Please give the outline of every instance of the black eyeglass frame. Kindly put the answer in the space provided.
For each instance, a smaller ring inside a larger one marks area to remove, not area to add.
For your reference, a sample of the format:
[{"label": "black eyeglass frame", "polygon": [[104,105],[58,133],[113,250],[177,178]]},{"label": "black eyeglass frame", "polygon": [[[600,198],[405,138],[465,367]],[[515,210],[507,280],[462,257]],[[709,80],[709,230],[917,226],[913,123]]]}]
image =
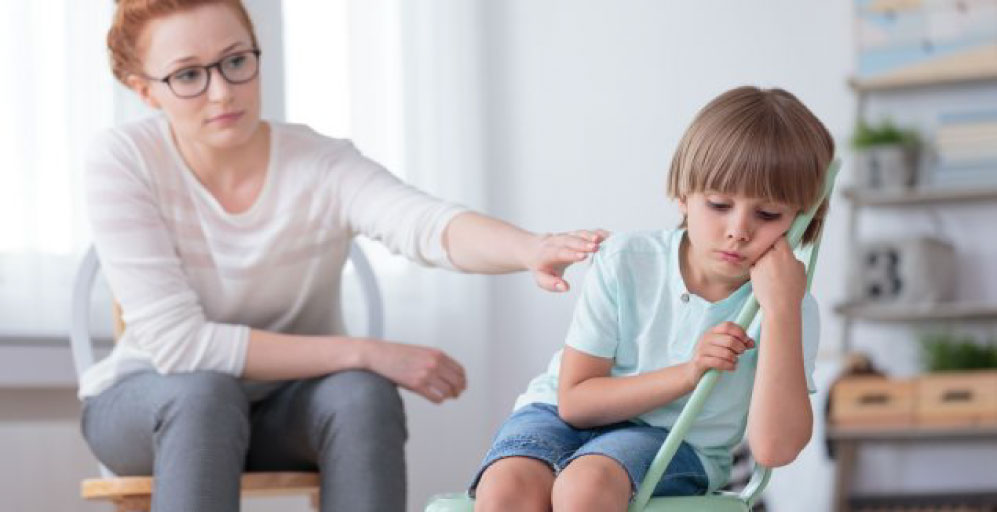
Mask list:
[{"label": "black eyeglass frame", "polygon": [[[146,79],[164,83],[178,98],[185,99],[191,99],[202,95],[209,88],[212,75],[211,68],[217,68],[219,74],[224,80],[230,84],[236,85],[249,82],[256,78],[259,74],[259,61],[262,51],[255,48],[253,49],[240,51],[229,54],[212,63],[205,65],[199,65],[186,66],[162,78],[140,74]],[[207,77],[204,85],[200,91],[195,94],[189,95],[178,94],[169,80],[177,74],[192,69],[200,69],[204,71]],[[257,60],[256,69],[252,75],[246,79],[237,81],[231,79],[226,75],[221,66],[222,63],[231,58],[244,54],[253,54]]]}]

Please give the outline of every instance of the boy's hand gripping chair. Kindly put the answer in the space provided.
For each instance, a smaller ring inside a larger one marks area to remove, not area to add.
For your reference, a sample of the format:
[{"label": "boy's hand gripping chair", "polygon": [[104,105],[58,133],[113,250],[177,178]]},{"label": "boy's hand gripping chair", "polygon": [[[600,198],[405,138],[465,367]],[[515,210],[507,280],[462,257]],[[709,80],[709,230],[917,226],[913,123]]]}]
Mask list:
[{"label": "boy's hand gripping chair", "polygon": [[[704,496],[664,497],[650,497],[653,491],[718,380],[719,372],[711,369],[704,374],[655,457],[629,508],[629,512],[686,512],[700,511],[719,512],[748,512],[759,498],[771,475],[771,469],[756,464],[751,478],[747,485],[740,493],[720,492]],[[836,176],[840,167],[840,163],[836,158],[829,167],[825,181],[821,200],[807,212],[803,212],[797,216],[786,235],[787,240],[794,249],[798,249],[809,224],[823,200],[830,197]],[[425,512],[473,512],[474,502],[465,492],[435,496],[426,507]],[[760,306],[752,294],[737,316],[736,323],[746,330],[754,319]],[[802,258],[807,261],[807,288],[811,285],[820,242],[820,239],[802,249]]]}]

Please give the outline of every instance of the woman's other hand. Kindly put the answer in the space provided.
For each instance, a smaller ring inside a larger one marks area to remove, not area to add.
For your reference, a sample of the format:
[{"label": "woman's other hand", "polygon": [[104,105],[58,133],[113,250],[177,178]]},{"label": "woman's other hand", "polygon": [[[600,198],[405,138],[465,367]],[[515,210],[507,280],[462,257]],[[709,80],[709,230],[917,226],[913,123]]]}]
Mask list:
[{"label": "woman's other hand", "polygon": [[554,292],[564,292],[570,289],[569,283],[563,279],[564,270],[572,264],[583,261],[590,255],[597,251],[602,241],[609,237],[610,233],[604,230],[580,230],[567,233],[540,235],[533,257],[529,261],[528,268],[532,271],[538,286],[546,290]]},{"label": "woman's other hand", "polygon": [[461,365],[442,351],[435,348],[370,339],[367,345],[368,349],[365,353],[363,367],[383,376],[404,388],[414,392],[437,404],[447,399],[459,396],[466,388],[465,371]]}]

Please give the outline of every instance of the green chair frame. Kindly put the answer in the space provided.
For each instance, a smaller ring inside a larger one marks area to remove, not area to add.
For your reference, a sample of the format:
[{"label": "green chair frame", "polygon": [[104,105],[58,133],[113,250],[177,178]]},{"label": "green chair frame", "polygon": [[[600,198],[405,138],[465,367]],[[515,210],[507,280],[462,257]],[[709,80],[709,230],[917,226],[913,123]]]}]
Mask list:
[{"label": "green chair frame", "polygon": [[[772,470],[756,463],[749,482],[740,493],[718,492],[704,496],[662,497],[651,498],[651,495],[715,386],[720,376],[718,371],[711,369],[703,375],[655,457],[629,508],[628,512],[673,512],[696,511],[723,512],[747,512],[751,510],[770,480]],[[807,290],[811,287],[820,244],[820,238],[800,250],[802,238],[821,203],[831,197],[841,161],[834,159],[830,165],[826,176],[821,199],[809,210],[798,215],[785,236],[800,259],[807,261]],[[433,496],[424,512],[472,512],[474,507],[473,499],[465,492]],[[736,317],[736,323],[746,330],[759,311],[759,304],[752,293]]]}]

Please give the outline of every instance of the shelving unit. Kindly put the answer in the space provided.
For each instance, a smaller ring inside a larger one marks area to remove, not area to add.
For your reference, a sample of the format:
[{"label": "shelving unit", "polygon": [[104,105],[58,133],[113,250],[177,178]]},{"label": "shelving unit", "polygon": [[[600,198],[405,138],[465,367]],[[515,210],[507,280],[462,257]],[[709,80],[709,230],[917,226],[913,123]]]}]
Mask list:
[{"label": "shelving unit", "polygon": [[997,321],[997,304],[949,303],[938,304],[910,305],[851,303],[846,303],[835,306],[835,312],[853,321],[858,320],[873,322],[926,322],[949,321]]},{"label": "shelving unit", "polygon": [[997,509],[997,493],[968,493],[945,494],[914,494],[894,495],[890,494],[854,497],[849,500],[850,507],[858,512],[912,511],[926,511],[979,512],[992,512]]},{"label": "shelving unit", "polygon": [[890,91],[933,86],[967,84],[997,80],[997,46],[990,45],[979,48],[976,52],[957,62],[946,63],[929,68],[915,69],[892,73],[879,77],[867,79],[860,79],[852,78],[848,82],[852,89],[858,93],[865,93],[877,91]]},{"label": "shelving unit", "polygon": [[[997,511],[997,487],[970,495],[941,493],[906,495],[889,494],[866,496],[853,496],[851,487],[858,450],[865,443],[896,443],[912,445],[919,443],[954,443],[997,439],[997,425],[962,427],[838,427],[827,425],[826,438],[834,445],[836,464],[834,507],[835,511],[896,510],[966,510]],[[850,79],[848,83],[856,95],[856,120],[866,119],[871,96],[896,95],[890,99],[901,102],[918,95],[932,95],[958,88],[997,85],[997,44],[981,46],[978,50],[957,60],[937,61],[931,66],[918,66],[868,79]],[[844,352],[850,352],[858,323],[922,324],[928,322],[954,323],[997,322],[997,303],[952,302],[939,304],[846,303],[837,305],[833,310],[842,320],[841,345]],[[839,193],[847,202],[849,246],[856,247],[859,220],[864,209],[958,208],[968,204],[997,203],[997,184],[956,188],[934,188],[922,185],[908,190],[868,190],[846,187]],[[952,503],[966,508],[941,508]],[[936,508],[905,508],[914,505]]]},{"label": "shelving unit", "polygon": [[868,191],[851,188],[844,189],[842,195],[857,207],[888,207],[919,206],[946,203],[974,203],[984,201],[997,201],[997,187],[983,187],[981,188],[959,188],[914,189],[905,192],[885,191]]},{"label": "shelving unit", "polygon": [[912,426],[906,427],[832,427],[828,429],[827,434],[828,439],[836,441],[909,441],[932,440],[959,440],[997,438],[997,424],[988,426],[948,427]]},{"label": "shelving unit", "polygon": [[[845,353],[851,350],[855,321],[884,322],[978,321],[997,321],[997,304],[957,303],[927,304],[845,303],[836,305],[834,309],[843,319],[841,347]],[[849,245],[853,247],[857,244],[857,227],[860,210],[864,208],[901,208],[933,206],[957,206],[969,203],[997,202],[997,187],[986,186],[972,189],[918,188],[903,191],[887,190],[861,190],[849,187],[840,192],[848,202],[848,221]]]},{"label": "shelving unit", "polygon": [[861,80],[857,79],[850,79],[849,84],[854,91],[864,93],[879,91],[901,90],[922,87],[967,84],[997,80],[997,52],[992,51],[985,55],[981,55],[979,67],[954,69],[949,72],[941,72],[905,75],[896,75],[882,78]]},{"label": "shelving unit", "polygon": [[[921,426],[895,427],[828,428],[827,438],[834,443],[837,461],[835,469],[836,480],[834,494],[837,510],[896,510],[906,506],[950,506],[954,504],[977,507],[969,510],[993,510],[997,505],[997,492],[960,493],[902,494],[890,494],[854,496],[850,492],[851,482],[854,477],[855,465],[860,444],[879,442],[915,442],[934,441],[957,442],[985,439],[997,439],[997,425],[991,426],[961,427],[925,427]],[[948,510],[968,510],[949,508]]]},{"label": "shelving unit", "polygon": [[[909,443],[966,441],[997,438],[997,426],[954,428],[901,427],[897,428],[836,428],[828,426],[827,439],[835,445],[836,461],[834,498],[836,511],[899,510],[909,506],[945,506],[957,503],[964,508],[958,510],[997,511],[997,492],[940,494],[853,496],[851,490],[858,450],[862,444],[880,442],[905,442]],[[997,322],[997,304],[970,303],[916,304],[843,303],[836,306],[834,311],[843,318],[842,345],[847,352],[850,348],[856,322],[895,323],[953,322]],[[973,189],[947,189],[917,188],[906,191],[868,191],[846,188],[841,193],[849,202],[849,243],[855,245],[859,213],[862,208],[952,207],[968,203],[997,202],[997,187],[984,187]]]}]

